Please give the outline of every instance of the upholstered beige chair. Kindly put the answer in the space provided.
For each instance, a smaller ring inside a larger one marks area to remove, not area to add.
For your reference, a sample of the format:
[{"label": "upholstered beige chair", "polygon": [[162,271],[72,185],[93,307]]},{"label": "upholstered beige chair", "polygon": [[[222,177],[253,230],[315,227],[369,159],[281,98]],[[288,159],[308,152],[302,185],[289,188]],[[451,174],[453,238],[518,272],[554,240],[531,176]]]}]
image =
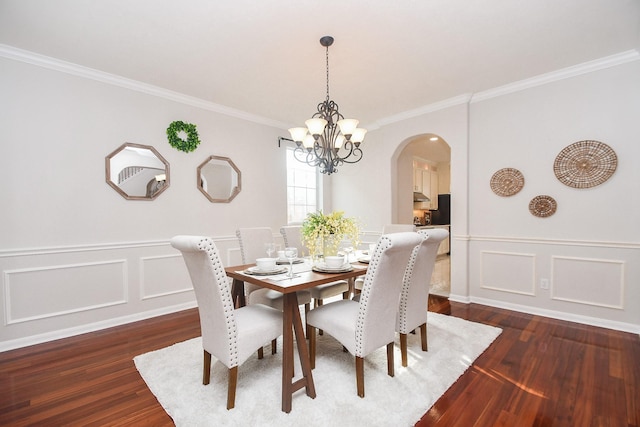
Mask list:
[{"label": "upholstered beige chair", "polygon": [[[413,224],[387,224],[383,226],[382,235],[400,232],[415,232],[417,227]],[[363,278],[357,278],[354,283],[354,291],[357,292],[361,291],[363,284]]]},{"label": "upholstered beige chair", "polygon": [[186,236],[182,235],[171,238],[171,245],[181,251],[193,284],[199,312],[204,353],[203,374],[203,384],[207,385],[210,381],[211,359],[212,355],[229,369],[228,380],[227,409],[234,408],[238,371],[238,366],[245,362],[254,351],[282,334],[282,312],[263,305],[252,305],[234,309],[229,282],[227,278],[215,244],[210,238],[201,236]]},{"label": "upholstered beige chair", "polygon": [[396,329],[400,335],[400,342],[402,362],[402,366],[407,367],[407,334],[419,327],[421,334],[421,345],[423,351],[427,351],[427,314],[429,290],[431,279],[435,264],[439,245],[450,233],[444,229],[426,229],[417,232],[424,238],[422,243],[413,250],[403,280]]},{"label": "upholstered beige chair", "polygon": [[[323,305],[323,299],[342,294],[344,300],[349,298],[349,285],[347,281],[342,280],[322,285],[317,286],[309,290],[312,298],[314,299],[315,307]],[[301,232],[302,226],[283,226],[280,230],[284,240],[285,245],[289,247],[295,247],[301,250],[304,246],[302,242]]]},{"label": "upholstered beige chair", "polygon": [[[240,246],[243,264],[248,264],[255,263],[256,259],[267,256],[265,248],[265,243],[273,243],[273,234],[271,228],[267,227],[255,227],[253,228],[239,228],[236,232]],[[245,288],[247,304],[263,304],[277,309],[282,311],[284,306],[283,294],[277,291],[257,286],[249,283],[245,283]],[[311,293],[307,290],[303,290],[296,293],[299,304],[305,306],[305,313],[309,312],[311,300]],[[272,343],[272,354],[276,353],[277,349],[275,339]]]},{"label": "upholstered beige chair", "polygon": [[[267,227],[256,227],[252,228],[239,228],[236,232],[239,241],[243,263],[248,264],[255,263],[257,258],[263,257],[267,256],[265,248],[265,243],[273,243],[273,234],[271,228]],[[272,290],[263,288],[246,282],[245,289],[248,304],[264,304],[282,310],[283,308],[283,298],[282,293]],[[300,304],[305,304],[306,312],[310,308],[311,296],[309,291],[305,290],[296,293]]]},{"label": "upholstered beige chair", "polygon": [[323,305],[310,311],[307,317],[307,324],[312,327],[309,335],[311,364],[315,368],[316,344],[315,328],[322,329],[337,340],[355,357],[357,392],[358,396],[364,397],[364,357],[385,344],[387,348],[388,376],[394,376],[394,362],[393,357],[396,319],[403,276],[412,251],[424,239],[417,233],[407,232],[384,235],[379,239],[364,280],[364,286],[358,302],[351,300],[340,300]]}]

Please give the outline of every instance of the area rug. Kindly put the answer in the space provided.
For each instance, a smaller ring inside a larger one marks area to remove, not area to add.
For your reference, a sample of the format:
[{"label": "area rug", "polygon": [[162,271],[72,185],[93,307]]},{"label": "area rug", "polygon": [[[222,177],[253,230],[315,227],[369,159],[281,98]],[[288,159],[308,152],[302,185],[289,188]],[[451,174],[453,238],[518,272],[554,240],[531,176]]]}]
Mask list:
[{"label": "area rug", "polygon": [[[398,344],[395,353],[395,377],[388,377],[386,363],[386,347],[381,348],[365,358],[365,398],[358,397],[356,393],[354,357],[348,353],[343,352],[340,344],[328,335],[318,336],[316,366],[313,373],[317,397],[311,400],[302,389],[293,395],[292,411],[288,414],[281,412],[281,340],[278,341],[278,353],[271,356],[270,347],[265,348],[265,357],[260,361],[255,355],[239,367],[235,409],[226,410],[227,367],[212,360],[211,384],[202,386],[202,350],[200,337],[135,357],[134,362],[145,382],[177,426],[409,426],[414,425],[435,402],[467,369],[502,331],[498,328],[430,312],[428,318],[428,352],[421,352],[419,334],[409,335],[408,367],[402,368]],[[296,375],[301,371],[296,359]]]}]

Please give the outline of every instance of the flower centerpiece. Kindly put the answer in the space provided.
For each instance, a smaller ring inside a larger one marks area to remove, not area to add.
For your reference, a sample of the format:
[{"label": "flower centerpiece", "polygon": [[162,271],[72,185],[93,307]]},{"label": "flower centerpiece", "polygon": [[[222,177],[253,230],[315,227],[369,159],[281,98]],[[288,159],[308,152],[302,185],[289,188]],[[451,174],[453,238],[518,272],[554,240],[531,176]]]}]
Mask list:
[{"label": "flower centerpiece", "polygon": [[339,245],[344,238],[349,239],[352,243],[354,247],[358,247],[360,230],[358,222],[353,218],[344,217],[344,212],[338,211],[325,215],[320,211],[315,213],[309,213],[304,221],[302,225],[302,231],[303,243],[308,249],[312,257],[321,253],[325,256],[333,255],[337,255]]}]

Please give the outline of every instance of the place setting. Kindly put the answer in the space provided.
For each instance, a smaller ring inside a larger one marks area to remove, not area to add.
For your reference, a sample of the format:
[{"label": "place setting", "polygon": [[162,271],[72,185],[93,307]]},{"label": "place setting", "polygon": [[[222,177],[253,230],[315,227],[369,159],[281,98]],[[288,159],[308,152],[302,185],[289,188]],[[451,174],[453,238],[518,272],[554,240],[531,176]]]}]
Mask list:
[{"label": "place setting", "polygon": [[353,266],[348,262],[346,260],[344,256],[327,256],[322,258],[315,263],[312,268],[313,271],[324,273],[341,273],[348,272],[353,270]]}]

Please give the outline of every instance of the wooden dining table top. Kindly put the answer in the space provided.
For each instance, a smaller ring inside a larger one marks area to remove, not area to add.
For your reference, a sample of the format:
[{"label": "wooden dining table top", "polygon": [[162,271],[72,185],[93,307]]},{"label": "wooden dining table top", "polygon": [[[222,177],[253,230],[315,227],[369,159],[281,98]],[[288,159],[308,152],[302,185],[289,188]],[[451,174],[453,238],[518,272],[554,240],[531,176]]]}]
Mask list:
[{"label": "wooden dining table top", "polygon": [[[368,264],[357,262],[353,262],[351,271],[345,272],[327,273],[312,270],[310,265],[306,264],[294,264],[294,279],[286,278],[286,273],[265,276],[255,275],[243,272],[248,269],[255,266],[255,264],[248,264],[226,267],[225,271],[228,276],[234,279],[253,284],[280,292],[284,294],[311,288],[322,284],[334,282],[338,280],[348,280],[366,274]],[[288,268],[287,264],[282,266]]]}]

